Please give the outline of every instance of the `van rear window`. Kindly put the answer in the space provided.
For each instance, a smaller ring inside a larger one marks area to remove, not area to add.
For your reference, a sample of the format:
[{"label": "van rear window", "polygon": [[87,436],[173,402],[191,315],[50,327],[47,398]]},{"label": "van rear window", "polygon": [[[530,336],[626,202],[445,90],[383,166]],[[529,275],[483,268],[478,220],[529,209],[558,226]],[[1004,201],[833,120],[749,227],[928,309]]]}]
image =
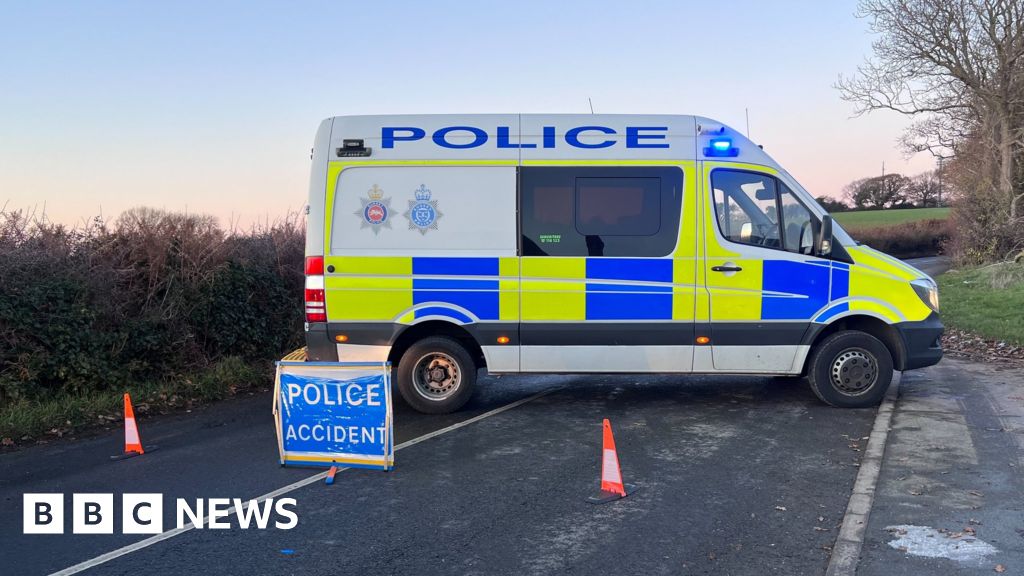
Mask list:
[{"label": "van rear window", "polygon": [[522,251],[523,256],[580,256],[661,257],[671,253],[676,244],[682,200],[683,175],[681,169],[670,167],[522,167],[520,173],[520,188]]}]

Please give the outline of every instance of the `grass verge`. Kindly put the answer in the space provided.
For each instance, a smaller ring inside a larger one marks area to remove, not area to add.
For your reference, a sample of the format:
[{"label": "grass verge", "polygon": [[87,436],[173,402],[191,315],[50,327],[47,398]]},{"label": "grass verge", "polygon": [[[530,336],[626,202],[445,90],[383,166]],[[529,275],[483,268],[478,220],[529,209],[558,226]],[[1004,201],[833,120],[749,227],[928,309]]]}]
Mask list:
[{"label": "grass verge", "polygon": [[4,404],[0,409],[0,442],[8,446],[37,439],[44,436],[58,437],[95,426],[119,422],[123,419],[123,392],[130,392],[135,410],[140,414],[186,408],[227,397],[244,390],[268,383],[271,376],[270,365],[253,365],[237,357],[228,357],[214,363],[207,369],[195,375],[170,377],[163,382],[141,383],[126,390],[110,390],[60,394],[54,397],[41,400],[20,400]]},{"label": "grass verge", "polygon": [[1024,264],[1008,262],[978,268],[952,270],[938,277],[943,321],[950,326],[991,339],[1004,341],[1017,346],[1024,346],[1024,324],[1021,320],[1024,309]]}]

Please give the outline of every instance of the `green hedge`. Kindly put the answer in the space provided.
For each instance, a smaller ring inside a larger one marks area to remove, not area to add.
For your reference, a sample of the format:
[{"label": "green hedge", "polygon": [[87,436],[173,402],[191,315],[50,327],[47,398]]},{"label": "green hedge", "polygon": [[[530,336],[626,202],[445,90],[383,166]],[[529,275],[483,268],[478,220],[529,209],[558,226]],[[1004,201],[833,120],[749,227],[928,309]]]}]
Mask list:
[{"label": "green hedge", "polygon": [[19,402],[71,394],[122,389],[144,382],[155,382],[185,374],[197,374],[232,356],[232,362],[266,363],[300,344],[302,336],[302,264],[304,244],[302,223],[296,218],[242,232],[223,230],[212,218],[143,209],[130,210],[112,224],[96,221],[83,228],[73,229],[26,217],[22,212],[0,212],[0,401]]}]

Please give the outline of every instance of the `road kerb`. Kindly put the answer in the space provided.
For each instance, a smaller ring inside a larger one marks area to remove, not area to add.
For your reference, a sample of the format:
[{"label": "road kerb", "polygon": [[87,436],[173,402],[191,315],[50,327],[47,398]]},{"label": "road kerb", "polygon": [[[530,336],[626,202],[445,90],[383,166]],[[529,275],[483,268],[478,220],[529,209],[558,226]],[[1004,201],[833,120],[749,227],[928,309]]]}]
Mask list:
[{"label": "road kerb", "polygon": [[854,576],[856,572],[883,459],[899,389],[901,374],[897,372],[878,410],[864,455],[861,460],[857,477],[848,504],[838,536],[834,544],[826,576]]}]

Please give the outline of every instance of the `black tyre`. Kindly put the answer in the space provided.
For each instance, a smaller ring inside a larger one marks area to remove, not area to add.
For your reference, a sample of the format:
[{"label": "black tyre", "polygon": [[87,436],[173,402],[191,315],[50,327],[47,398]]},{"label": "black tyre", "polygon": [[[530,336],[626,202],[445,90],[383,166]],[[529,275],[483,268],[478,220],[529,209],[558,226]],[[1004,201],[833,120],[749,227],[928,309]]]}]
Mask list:
[{"label": "black tyre", "polygon": [[477,368],[471,356],[457,340],[442,335],[423,339],[407,349],[399,361],[397,383],[398,390],[406,402],[416,410],[423,413],[438,414],[454,412],[463,406],[472,395],[476,380]]},{"label": "black tyre", "polygon": [[808,367],[808,379],[812,390],[821,400],[832,406],[847,408],[859,408],[877,405],[882,399],[891,383],[893,372],[892,354],[880,340],[864,332],[849,330],[838,332],[827,337],[812,350]]}]

